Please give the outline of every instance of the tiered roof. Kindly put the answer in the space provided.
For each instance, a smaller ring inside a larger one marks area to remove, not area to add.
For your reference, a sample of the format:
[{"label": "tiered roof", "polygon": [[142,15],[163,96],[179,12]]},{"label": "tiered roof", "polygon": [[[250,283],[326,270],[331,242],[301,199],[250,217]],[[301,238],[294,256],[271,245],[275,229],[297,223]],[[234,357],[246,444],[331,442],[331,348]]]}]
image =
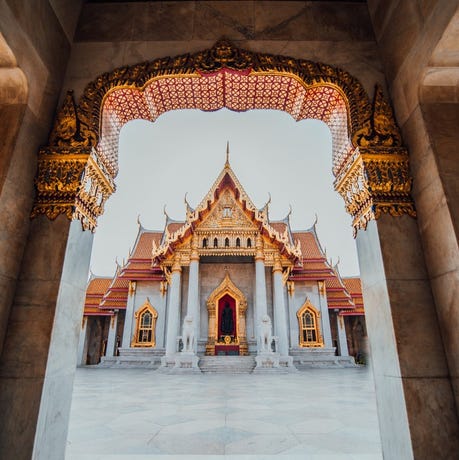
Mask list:
[{"label": "tiered roof", "polygon": [[114,313],[109,311],[104,311],[99,308],[101,302],[106,292],[113,280],[113,278],[102,277],[92,276],[88,283],[85,300],[84,310],[84,314],[88,316],[110,316]]},{"label": "tiered roof", "polygon": [[347,310],[342,312],[343,315],[350,316],[363,316],[365,315],[363,298],[361,282],[360,278],[356,277],[347,277],[342,279],[347,290],[350,294],[355,307],[353,310]]},{"label": "tiered roof", "polygon": [[291,231],[289,215],[279,221],[270,221],[268,211],[269,200],[262,209],[257,209],[248,196],[231,168],[227,157],[225,165],[214,184],[199,205],[194,209],[186,202],[186,221],[174,221],[166,215],[164,231],[146,230],[138,220],[139,227],[133,250],[128,256],[127,262],[118,267],[113,277],[91,277],[88,285],[85,304],[85,315],[111,315],[115,309],[125,309],[127,300],[130,281],[155,280],[165,282],[166,278],[160,263],[166,257],[170,256],[186,237],[190,236],[198,224],[210,213],[223,190],[228,187],[232,189],[237,200],[249,219],[255,224],[257,229],[279,247],[281,254],[291,260],[294,265],[289,277],[289,281],[324,281],[329,308],[341,310],[341,314],[364,315],[360,278],[346,278],[342,279],[336,266],[331,266],[317,236],[316,227],[317,220],[311,228],[303,231]]}]

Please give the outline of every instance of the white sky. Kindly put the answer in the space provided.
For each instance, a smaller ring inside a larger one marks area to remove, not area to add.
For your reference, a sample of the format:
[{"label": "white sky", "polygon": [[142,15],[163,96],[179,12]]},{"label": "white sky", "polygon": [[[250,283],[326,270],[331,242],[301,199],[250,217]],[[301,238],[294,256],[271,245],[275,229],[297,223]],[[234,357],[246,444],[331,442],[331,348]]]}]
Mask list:
[{"label": "white sky", "polygon": [[154,123],[141,120],[132,121],[122,128],[119,149],[120,171],[116,179],[117,190],[107,203],[104,215],[100,217],[95,236],[90,269],[97,275],[112,275],[115,270],[115,257],[121,263],[133,246],[137,232],[137,217],[139,213],[143,227],[154,230],[163,230],[165,219],[162,208],[166,205],[169,216],[174,219],[185,220],[184,194],[188,192],[187,199],[192,206],[197,205],[211,187],[224,165],[227,139],[230,143],[230,163],[242,185],[257,207],[262,207],[271,192],[270,219],[275,220],[284,218],[292,205],[291,225],[293,230],[304,230],[311,226],[318,214],[317,232],[322,245],[334,262],[340,257],[339,269],[342,275],[357,275],[359,271],[355,243],[352,236],[351,217],[345,213],[343,200],[333,189],[333,177],[331,171],[331,137],[327,125],[317,120],[295,121],[290,115],[278,111],[256,110],[240,113],[223,109],[217,112],[203,112],[196,110],[184,110],[165,113]]}]

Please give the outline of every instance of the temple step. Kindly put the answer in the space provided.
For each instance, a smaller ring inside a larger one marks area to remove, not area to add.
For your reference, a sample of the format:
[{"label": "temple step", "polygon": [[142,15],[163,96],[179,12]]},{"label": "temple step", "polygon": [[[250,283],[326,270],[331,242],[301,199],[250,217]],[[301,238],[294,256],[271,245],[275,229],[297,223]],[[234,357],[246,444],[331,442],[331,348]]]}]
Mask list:
[{"label": "temple step", "polygon": [[254,356],[204,356],[200,358],[199,365],[200,368],[203,373],[214,373],[239,374],[252,373],[256,364]]}]

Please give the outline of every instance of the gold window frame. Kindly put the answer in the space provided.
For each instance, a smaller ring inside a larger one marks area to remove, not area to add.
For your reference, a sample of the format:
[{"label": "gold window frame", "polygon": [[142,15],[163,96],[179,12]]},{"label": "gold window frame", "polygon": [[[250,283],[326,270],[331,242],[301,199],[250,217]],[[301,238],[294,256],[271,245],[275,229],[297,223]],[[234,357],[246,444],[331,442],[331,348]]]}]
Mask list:
[{"label": "gold window frame", "polygon": [[[155,347],[156,343],[156,323],[158,315],[157,311],[155,309],[151,304],[148,298],[136,312],[134,316],[136,321],[136,325],[135,334],[132,342],[130,347]],[[149,328],[142,327],[142,321],[143,317],[146,313],[150,313],[152,317],[151,324]],[[140,331],[145,330],[151,331],[151,336],[149,341],[140,341],[139,339]]]},{"label": "gold window frame", "polygon": [[[323,339],[320,328],[320,318],[321,314],[320,311],[315,308],[308,299],[303,306],[299,309],[297,313],[299,333],[299,346],[305,348],[324,347]],[[312,316],[314,323],[314,327],[308,327],[304,326],[303,319],[308,312]],[[310,341],[304,340],[303,336],[303,332],[307,330],[314,331],[316,340]]]}]

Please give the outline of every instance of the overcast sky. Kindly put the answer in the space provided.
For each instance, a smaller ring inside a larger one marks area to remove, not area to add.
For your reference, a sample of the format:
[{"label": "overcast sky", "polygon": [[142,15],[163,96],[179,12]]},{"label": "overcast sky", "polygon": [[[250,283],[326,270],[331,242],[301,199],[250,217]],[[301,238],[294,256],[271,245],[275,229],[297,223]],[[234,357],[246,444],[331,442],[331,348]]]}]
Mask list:
[{"label": "overcast sky", "polygon": [[355,243],[352,236],[351,217],[345,213],[343,200],[333,189],[333,176],[331,172],[331,135],[326,125],[316,120],[296,121],[284,112],[257,110],[239,113],[224,109],[217,112],[203,112],[196,110],[173,111],[162,115],[153,123],[141,120],[132,121],[121,129],[119,153],[120,171],[116,179],[117,192],[108,200],[104,215],[100,217],[95,236],[91,264],[92,271],[98,275],[113,275],[115,268],[115,257],[121,262],[133,245],[137,234],[137,218],[139,214],[143,226],[149,229],[163,230],[165,221],[163,210],[164,204],[171,219],[181,220],[185,218],[184,195],[188,192],[187,198],[192,206],[197,205],[211,187],[224,165],[227,139],[230,143],[230,163],[242,185],[257,207],[262,207],[271,193],[270,218],[275,220],[284,218],[292,205],[291,223],[293,230],[304,230],[311,226],[318,214],[317,232],[322,245],[335,263],[340,258],[339,268],[342,275],[355,275],[359,273]]}]

